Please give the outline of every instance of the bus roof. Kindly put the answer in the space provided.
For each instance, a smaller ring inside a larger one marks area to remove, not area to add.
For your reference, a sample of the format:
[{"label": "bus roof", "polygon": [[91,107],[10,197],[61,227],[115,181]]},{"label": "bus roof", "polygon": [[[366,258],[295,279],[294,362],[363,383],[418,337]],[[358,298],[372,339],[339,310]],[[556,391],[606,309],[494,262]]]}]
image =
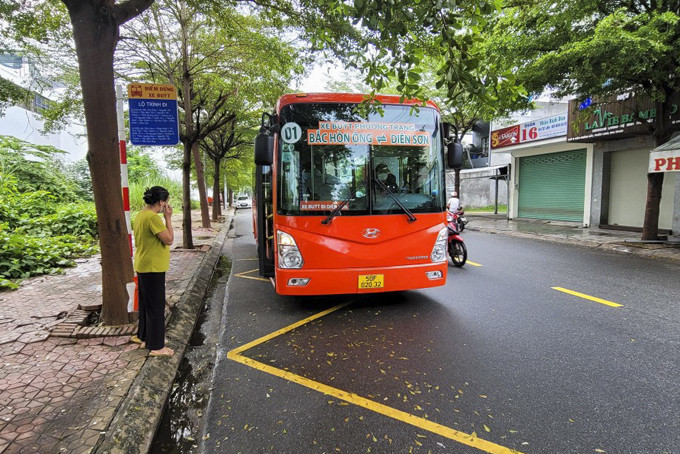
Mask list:
[{"label": "bus roof", "polygon": [[[276,106],[276,113],[283,106],[296,103],[359,103],[363,101],[367,95],[365,94],[343,93],[295,93],[291,94],[286,94],[280,97]],[[400,95],[377,95],[374,97],[383,104],[397,105],[401,104],[406,105],[420,105],[422,102],[416,99],[405,99],[400,103]],[[426,105],[434,108],[440,111],[435,102],[428,100]]]}]

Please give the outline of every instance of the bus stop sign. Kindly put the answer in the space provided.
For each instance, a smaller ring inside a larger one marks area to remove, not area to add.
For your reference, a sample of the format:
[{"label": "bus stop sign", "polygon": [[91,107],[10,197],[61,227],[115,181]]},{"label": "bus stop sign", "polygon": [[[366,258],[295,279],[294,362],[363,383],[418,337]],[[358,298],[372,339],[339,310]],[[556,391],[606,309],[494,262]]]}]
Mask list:
[{"label": "bus stop sign", "polygon": [[179,130],[176,86],[167,84],[140,84],[134,83],[128,85],[129,110],[130,140],[133,145],[169,146],[179,144]]}]

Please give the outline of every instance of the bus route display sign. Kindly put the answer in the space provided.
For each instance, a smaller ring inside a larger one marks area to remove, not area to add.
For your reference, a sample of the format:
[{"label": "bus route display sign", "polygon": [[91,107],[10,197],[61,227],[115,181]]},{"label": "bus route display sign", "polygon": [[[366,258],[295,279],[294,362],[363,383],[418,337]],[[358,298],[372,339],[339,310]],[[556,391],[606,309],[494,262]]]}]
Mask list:
[{"label": "bus route display sign", "polygon": [[419,146],[423,147],[430,146],[430,134],[425,131],[417,130],[415,124],[407,123],[356,122],[328,121],[319,123],[319,128],[314,130],[307,130],[307,141],[309,145],[372,145],[395,146]]},{"label": "bus route display sign", "polygon": [[179,144],[179,130],[176,86],[167,84],[148,84],[134,83],[128,85],[130,140],[133,145],[169,146]]}]

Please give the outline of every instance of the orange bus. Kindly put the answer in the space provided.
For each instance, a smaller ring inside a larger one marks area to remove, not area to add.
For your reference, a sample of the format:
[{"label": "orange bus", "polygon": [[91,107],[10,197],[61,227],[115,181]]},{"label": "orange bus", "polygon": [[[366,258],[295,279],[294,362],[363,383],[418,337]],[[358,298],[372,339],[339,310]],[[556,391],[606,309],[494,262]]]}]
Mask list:
[{"label": "orange bus", "polygon": [[279,99],[272,114],[263,113],[260,133],[255,142],[255,195],[253,203],[253,221],[261,276],[271,277],[277,293],[288,295],[348,294],[407,290],[445,285],[448,267],[447,250],[445,164],[458,168],[462,162],[462,146],[448,137],[449,125],[442,123],[438,107],[433,102],[401,101],[399,96],[377,96],[377,109],[357,109],[365,94],[320,94],[287,94]]}]

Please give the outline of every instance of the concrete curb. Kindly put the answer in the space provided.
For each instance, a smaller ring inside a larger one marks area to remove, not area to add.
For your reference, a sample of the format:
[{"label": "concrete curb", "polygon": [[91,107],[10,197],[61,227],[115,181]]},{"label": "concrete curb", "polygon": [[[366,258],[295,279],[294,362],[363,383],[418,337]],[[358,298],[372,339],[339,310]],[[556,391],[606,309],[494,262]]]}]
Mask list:
[{"label": "concrete curb", "polygon": [[680,254],[674,253],[668,249],[651,249],[624,244],[626,240],[606,242],[599,242],[587,239],[576,237],[563,237],[555,235],[535,233],[527,233],[476,226],[469,226],[467,230],[534,240],[538,240],[556,243],[574,245],[583,247],[596,248],[630,255],[630,254],[649,258],[664,259],[680,261]]},{"label": "concrete curb", "polygon": [[212,246],[193,276],[187,289],[178,303],[166,331],[169,346],[175,350],[175,355],[168,358],[148,358],[117,409],[105,433],[91,452],[95,454],[111,453],[116,454],[148,453],[178,369],[195,326],[205,294],[221,253],[225,238],[229,229],[233,215],[232,211],[226,214],[224,226],[213,241]]}]

